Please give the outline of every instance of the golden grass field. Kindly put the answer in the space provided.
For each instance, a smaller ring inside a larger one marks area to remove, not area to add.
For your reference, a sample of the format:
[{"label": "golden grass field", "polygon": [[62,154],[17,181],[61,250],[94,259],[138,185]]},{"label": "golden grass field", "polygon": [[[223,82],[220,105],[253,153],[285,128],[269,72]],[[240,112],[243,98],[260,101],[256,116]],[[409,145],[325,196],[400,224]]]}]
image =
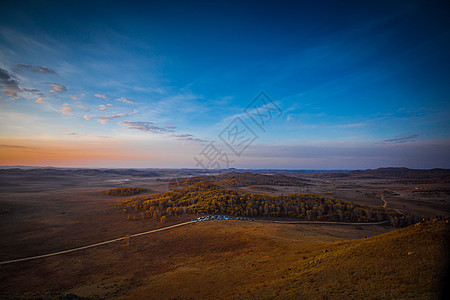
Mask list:
[{"label": "golden grass field", "polygon": [[[96,295],[101,297],[123,299],[176,299],[241,298],[245,299],[266,298],[290,299],[295,298],[313,299],[358,298],[438,298],[442,287],[440,283],[448,255],[448,225],[444,221],[432,222],[397,230],[388,227],[376,226],[364,229],[358,226],[300,225],[273,224],[238,221],[213,221],[196,223],[164,232],[132,239],[130,245],[120,242],[74,253],[16,265],[2,266],[3,272],[8,271],[13,277],[2,279],[2,288],[10,293],[19,292],[23,295],[33,295],[33,292],[62,291],[86,297]],[[364,238],[365,234],[376,235],[381,235]]]}]

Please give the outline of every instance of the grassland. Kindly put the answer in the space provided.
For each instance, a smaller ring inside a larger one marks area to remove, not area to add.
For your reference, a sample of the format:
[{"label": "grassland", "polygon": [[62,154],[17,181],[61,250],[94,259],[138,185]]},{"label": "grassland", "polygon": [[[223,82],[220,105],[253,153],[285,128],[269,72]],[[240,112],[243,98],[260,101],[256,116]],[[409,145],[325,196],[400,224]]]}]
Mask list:
[{"label": "grassland", "polygon": [[[119,242],[58,256],[0,266],[0,298],[12,299],[35,298],[51,299],[48,292],[69,293],[87,297],[95,295],[109,299],[256,299],[261,298],[336,299],[361,298],[378,299],[407,298],[436,299],[440,298],[449,255],[449,225],[444,221],[430,222],[402,229],[381,225],[362,226],[356,225],[311,225],[224,220],[198,223],[131,239],[131,243]],[[27,172],[17,171],[0,174],[3,192],[0,196],[0,235],[0,257],[2,261],[72,248],[183,222],[195,216],[188,213],[167,215],[165,225],[150,218],[128,221],[116,207],[121,202],[137,196],[112,197],[104,194],[105,190],[122,186],[140,186],[153,193],[145,192],[137,197],[150,198],[169,192],[173,187],[169,182],[175,171],[166,172],[159,171],[144,177],[144,172],[126,174],[92,171],[74,172],[50,171],[42,176],[35,170],[26,176]],[[321,191],[338,187],[341,193],[355,189],[354,196],[361,202],[378,209],[384,203],[377,197],[363,197],[367,194],[385,195],[388,205],[406,211],[399,202],[429,214],[439,211],[445,215],[445,195],[446,183],[398,183],[398,179],[320,177],[310,176],[307,186],[289,186],[255,185],[231,188],[237,192],[249,191],[274,195],[294,193],[304,193],[307,189]],[[432,189],[442,191],[437,195],[427,195]],[[407,198],[415,193],[417,198]],[[420,201],[423,206],[414,206]]]}]

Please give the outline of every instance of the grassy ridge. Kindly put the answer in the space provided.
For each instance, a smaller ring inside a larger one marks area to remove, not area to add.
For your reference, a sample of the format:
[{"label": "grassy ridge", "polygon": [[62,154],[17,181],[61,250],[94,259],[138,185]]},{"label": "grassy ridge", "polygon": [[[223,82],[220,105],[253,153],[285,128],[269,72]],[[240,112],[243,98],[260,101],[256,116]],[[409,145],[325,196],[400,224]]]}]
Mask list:
[{"label": "grassy ridge", "polygon": [[159,218],[165,215],[188,213],[195,214],[221,214],[254,217],[260,216],[275,217],[288,217],[309,220],[355,222],[372,222],[390,220],[393,225],[408,225],[416,220],[410,216],[403,218],[397,212],[379,208],[374,208],[332,198],[309,194],[295,194],[271,196],[238,191],[217,186],[207,182],[198,182],[186,188],[148,197],[139,197],[121,202],[118,206],[122,211],[131,215],[136,219],[143,218]]},{"label": "grassy ridge", "polygon": [[284,279],[277,279],[264,286],[254,288],[240,297],[249,298],[261,295],[268,298],[285,299],[345,299],[349,298],[364,299],[375,299],[422,298],[431,299],[438,298],[444,287],[443,277],[448,269],[450,226],[445,220],[431,222],[419,223],[412,226],[367,239],[344,242],[339,246],[307,261],[300,263],[289,272]]},{"label": "grassy ridge", "polygon": [[257,174],[248,172],[241,173],[237,172],[231,172],[225,174],[214,176],[200,176],[181,179],[170,183],[172,185],[180,186],[191,185],[198,182],[207,181],[225,187],[243,187],[251,185],[263,185],[286,186],[299,186],[301,187],[308,186],[308,180],[296,177],[283,175],[280,174],[270,175]]}]

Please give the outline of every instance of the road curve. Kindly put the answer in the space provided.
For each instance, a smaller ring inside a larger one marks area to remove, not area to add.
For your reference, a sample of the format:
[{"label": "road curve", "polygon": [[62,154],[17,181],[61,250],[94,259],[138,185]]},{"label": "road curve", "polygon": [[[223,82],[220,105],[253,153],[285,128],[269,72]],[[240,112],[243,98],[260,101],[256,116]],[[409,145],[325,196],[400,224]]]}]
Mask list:
[{"label": "road curve", "polygon": [[[40,255],[29,257],[10,260],[0,262],[0,265],[3,265],[12,263],[32,260],[37,259],[50,257],[54,256],[73,252],[87,249],[123,240],[128,239],[126,238],[136,237],[170,229],[186,225],[191,223],[195,223],[195,221],[189,221],[161,228],[148,231],[125,236],[105,241],[66,250]],[[381,222],[365,223],[334,222],[318,221],[281,221],[259,220],[254,220],[257,222],[262,222],[284,224],[295,224],[324,225],[328,224],[337,225],[380,225],[388,223],[388,221]]]},{"label": "road curve", "polygon": [[[384,194],[383,196],[382,194],[381,199],[384,203],[383,208],[386,208],[388,203],[387,202],[384,197]],[[391,209],[404,216],[404,212],[403,214],[400,210],[393,208],[391,208]]]}]

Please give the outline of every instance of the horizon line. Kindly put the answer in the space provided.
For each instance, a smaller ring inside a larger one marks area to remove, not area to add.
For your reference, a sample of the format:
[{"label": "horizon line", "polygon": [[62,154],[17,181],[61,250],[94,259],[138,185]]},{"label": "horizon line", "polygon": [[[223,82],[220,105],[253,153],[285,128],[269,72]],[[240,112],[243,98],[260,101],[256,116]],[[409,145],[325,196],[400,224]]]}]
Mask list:
[{"label": "horizon line", "polygon": [[276,168],[238,168],[216,169],[189,168],[185,167],[178,168],[162,167],[157,168],[149,167],[142,167],[138,168],[132,167],[69,167],[43,166],[14,165],[13,165],[2,165],[0,169],[23,168],[48,169],[46,168],[57,169],[88,169],[111,170],[116,169],[129,170],[190,170],[210,172],[230,171],[237,170],[247,171],[251,170],[262,171],[337,171],[341,172],[356,171],[375,170],[380,169],[398,169],[421,170],[434,170],[438,169],[443,170],[450,170],[447,168],[438,167],[430,168],[412,168],[397,166],[384,166],[373,168],[363,168],[335,169],[331,168],[305,169],[298,169]]}]

